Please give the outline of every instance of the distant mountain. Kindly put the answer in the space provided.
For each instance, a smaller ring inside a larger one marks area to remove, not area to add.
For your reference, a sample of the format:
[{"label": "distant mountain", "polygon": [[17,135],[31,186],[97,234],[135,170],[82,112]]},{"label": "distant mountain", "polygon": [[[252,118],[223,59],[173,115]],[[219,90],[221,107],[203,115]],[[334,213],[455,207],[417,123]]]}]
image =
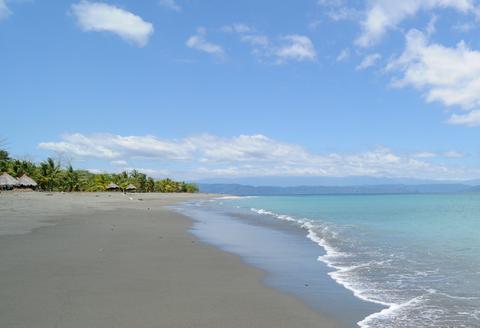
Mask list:
[{"label": "distant mountain", "polygon": [[257,187],[261,186],[282,187],[309,186],[333,186],[337,187],[362,186],[402,185],[410,186],[419,185],[442,185],[459,184],[473,186],[480,185],[480,180],[457,181],[451,180],[431,180],[425,179],[403,178],[377,177],[360,176],[340,177],[304,177],[306,176],[295,177],[263,176],[265,177],[224,178],[207,179],[195,181],[199,184],[231,184],[251,186]]},{"label": "distant mountain", "polygon": [[465,184],[422,184],[414,185],[396,184],[374,185],[344,186],[290,186],[286,187],[270,186],[254,186],[238,184],[211,184],[199,183],[200,192],[237,195],[322,195],[345,194],[414,194],[437,193],[480,192],[480,186],[473,186]]},{"label": "distant mountain", "polygon": [[480,185],[472,187],[471,187],[466,191],[469,192],[480,192]]}]

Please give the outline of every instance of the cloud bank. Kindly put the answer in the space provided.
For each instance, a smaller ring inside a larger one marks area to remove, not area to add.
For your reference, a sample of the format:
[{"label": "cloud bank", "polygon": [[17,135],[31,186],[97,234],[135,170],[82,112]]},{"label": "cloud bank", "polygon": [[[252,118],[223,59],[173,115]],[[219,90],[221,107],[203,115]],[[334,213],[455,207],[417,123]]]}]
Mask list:
[{"label": "cloud bank", "polygon": [[140,160],[155,165],[156,170],[164,168],[164,165],[174,163],[183,177],[194,178],[204,177],[261,176],[385,176],[398,177],[444,178],[470,178],[471,171],[430,161],[433,157],[446,159],[461,156],[461,154],[453,151],[434,154],[421,153],[399,154],[388,148],[380,147],[368,151],[350,154],[333,153],[321,154],[314,153],[299,145],[282,142],[263,135],[243,135],[226,138],[206,134],[179,139],[164,139],[153,136],[124,136],[109,134],[98,134],[86,135],[78,133],[65,135],[58,141],[40,143],[39,148],[56,152],[78,159],[94,159],[122,166],[133,160]]}]

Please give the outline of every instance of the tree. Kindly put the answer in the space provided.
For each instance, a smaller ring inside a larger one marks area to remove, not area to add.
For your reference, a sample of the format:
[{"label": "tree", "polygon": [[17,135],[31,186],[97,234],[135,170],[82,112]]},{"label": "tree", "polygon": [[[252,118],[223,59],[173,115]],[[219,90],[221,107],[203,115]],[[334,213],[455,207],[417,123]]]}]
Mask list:
[{"label": "tree", "polygon": [[145,191],[146,181],[147,183],[147,178],[145,174],[141,173],[136,170],[132,170],[130,174],[130,183],[131,183],[137,187],[138,191],[143,192]]},{"label": "tree", "polygon": [[145,185],[145,192],[154,192],[155,190],[155,182],[152,177],[148,177],[148,178]]},{"label": "tree", "polygon": [[0,152],[0,162],[4,162],[9,160],[10,159],[9,157],[9,153],[5,150],[1,149]]},{"label": "tree", "polygon": [[184,183],[185,192],[190,193],[195,193],[199,192],[199,189],[197,185],[196,184],[186,183],[185,185]]},{"label": "tree", "polygon": [[71,164],[67,167],[67,168],[64,174],[63,183],[63,190],[66,191],[70,192],[75,191],[79,191],[80,189],[80,181],[78,172],[76,172],[73,168]]},{"label": "tree", "polygon": [[45,161],[40,164],[40,178],[38,183],[42,189],[49,191],[54,191],[58,185],[58,181],[60,170],[60,163],[57,163],[50,157]]},{"label": "tree", "polygon": [[0,139],[0,170],[3,171],[7,171],[7,163],[10,159],[8,151],[5,149],[4,148],[6,143],[5,139]]},{"label": "tree", "polygon": [[198,192],[198,187],[193,184],[175,181],[169,178],[156,181],[152,178],[136,170],[131,171],[130,174],[124,171],[118,174],[97,173],[93,173],[86,170],[75,170],[71,164],[64,168],[62,168],[60,161],[50,158],[38,164],[28,160],[11,159],[7,151],[1,149],[4,144],[0,139],[0,172],[6,172],[15,177],[19,177],[26,174],[36,180],[41,190],[50,191],[64,191],[68,192],[79,191],[87,191],[91,192],[104,191],[108,185],[113,182],[120,186],[124,191],[128,184],[134,184],[140,192],[167,192],[171,193],[180,192]]},{"label": "tree", "polygon": [[10,160],[8,151],[5,149],[6,145],[6,139],[0,139],[0,162],[4,162]]},{"label": "tree", "polygon": [[112,178],[114,183],[115,183],[124,191],[128,185],[129,184],[129,180],[128,173],[125,171],[124,171],[119,174],[115,174]]}]

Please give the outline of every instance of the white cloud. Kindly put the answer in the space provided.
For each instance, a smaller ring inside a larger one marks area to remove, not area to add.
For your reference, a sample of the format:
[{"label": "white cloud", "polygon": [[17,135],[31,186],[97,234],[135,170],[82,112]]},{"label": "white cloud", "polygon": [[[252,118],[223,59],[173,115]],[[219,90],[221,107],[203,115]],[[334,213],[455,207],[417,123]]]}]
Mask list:
[{"label": "white cloud", "polygon": [[343,49],[338,55],[336,58],[337,63],[338,62],[342,62],[348,60],[348,59],[350,56],[350,50],[348,49]]},{"label": "white cloud", "polygon": [[117,166],[126,166],[128,164],[127,161],[123,160],[114,160],[116,161],[112,161],[111,164]]},{"label": "white cloud", "polygon": [[414,153],[412,157],[425,159],[436,158],[462,158],[466,155],[465,154],[461,152],[450,150],[452,151],[448,151],[441,153],[431,152],[427,151]]},{"label": "white cloud", "polygon": [[126,41],[133,43],[140,47],[144,47],[155,30],[151,23],[145,21],[140,17],[130,12],[115,6],[103,3],[82,0],[78,3],[71,6],[71,10],[77,21],[81,29],[85,31],[108,32],[116,34]]},{"label": "white cloud", "polygon": [[466,114],[454,114],[449,118],[447,122],[454,125],[464,125],[472,127],[480,126],[480,110],[474,110]]},{"label": "white cloud", "polygon": [[384,0],[370,0],[365,15],[361,23],[362,27],[362,32],[356,41],[357,46],[367,47],[376,43],[384,36],[387,31],[395,28],[403,21],[407,18],[415,15],[420,11],[426,11],[441,8],[451,8],[460,12],[465,13],[475,10],[474,0],[404,0],[400,1]]},{"label": "white cloud", "polygon": [[268,58],[272,56],[273,50],[273,46],[271,41],[269,37],[263,34],[257,32],[255,28],[251,26],[241,23],[235,23],[235,24],[223,26],[222,31],[226,33],[236,34],[240,39],[240,41],[249,45],[252,49],[252,54],[256,56],[261,57]]},{"label": "white cloud", "polygon": [[177,4],[178,3],[174,0],[159,0],[159,4],[164,7],[166,8],[177,12],[181,12],[182,10],[181,6]]},{"label": "white cloud", "polygon": [[270,41],[268,37],[264,35],[243,35],[241,38],[242,42],[248,43],[252,46],[257,47],[262,47],[266,48],[270,45]]},{"label": "white cloud", "polygon": [[7,18],[11,13],[11,12],[8,7],[6,3],[6,0],[0,0],[0,22],[3,19]]},{"label": "white cloud", "polygon": [[77,133],[64,135],[61,142],[46,142],[38,144],[40,148],[52,150],[57,152],[69,154],[76,157],[86,157],[113,160],[126,160],[123,157],[160,159],[177,160],[184,159],[188,157],[184,149],[177,149],[175,142],[165,141],[160,140],[152,136],[141,136],[143,137],[132,136],[124,137],[116,135],[104,134],[96,134],[87,136],[82,134]]},{"label": "white cloud", "polygon": [[322,22],[321,20],[313,20],[308,23],[308,28],[312,30],[316,30],[321,26]]},{"label": "white cloud", "polygon": [[428,36],[429,36],[433,35],[436,31],[436,24],[438,20],[438,16],[434,15],[435,16],[432,16],[428,23],[427,27],[426,28],[426,32]]},{"label": "white cloud", "polygon": [[431,43],[423,33],[417,30],[411,30],[406,37],[406,48],[403,54],[389,63],[387,70],[396,71],[401,74],[393,83],[396,87],[412,86],[424,92],[427,102],[439,101],[446,106],[458,106],[469,113],[452,115],[448,122],[452,124],[461,124],[471,126],[475,126],[480,124],[480,77],[480,51],[471,50],[462,40],[456,47],[446,47],[439,44]]},{"label": "white cloud", "polygon": [[312,41],[307,37],[302,35],[294,34],[283,36],[280,39],[282,44],[274,51],[275,56],[278,58],[279,62],[282,62],[290,60],[299,61],[314,61],[316,58],[316,51]]},{"label": "white cloud", "polygon": [[357,9],[347,5],[347,1],[341,0],[319,0],[317,4],[326,8],[326,14],[330,19],[334,21],[353,20],[357,20],[360,15],[360,11]]},{"label": "white cloud", "polygon": [[314,61],[317,56],[313,42],[307,36],[294,34],[285,35],[272,39],[266,35],[257,32],[254,27],[241,23],[237,23],[235,24],[223,26],[221,30],[224,32],[237,34],[242,42],[249,44],[252,48],[252,54],[253,54],[264,59],[274,60],[278,65],[289,61]]},{"label": "white cloud", "polygon": [[358,19],[360,15],[361,14],[359,10],[345,6],[340,6],[342,7],[332,8],[330,9],[327,14],[329,18],[333,21],[343,21],[347,20],[354,21]]},{"label": "white cloud", "polygon": [[448,151],[444,153],[443,152],[443,157],[450,158],[461,158],[465,157],[465,154],[461,152],[455,151]]},{"label": "white cloud", "polygon": [[475,28],[475,24],[471,22],[460,22],[462,23],[458,23],[452,26],[453,30],[460,32],[464,32],[462,33],[468,32],[474,29]]},{"label": "white cloud", "polygon": [[417,152],[419,153],[415,153],[413,156],[417,158],[433,158],[438,157],[438,154],[431,152]]},{"label": "white cloud", "polygon": [[249,176],[276,175],[284,176],[301,175],[324,176],[352,176],[356,175],[435,178],[464,178],[474,174],[470,171],[431,163],[427,161],[429,157],[395,153],[392,149],[381,147],[368,151],[351,154],[330,153],[324,154],[313,153],[301,146],[278,141],[263,135],[243,135],[227,138],[205,134],[181,139],[163,139],[152,136],[123,136],[108,134],[83,135],[78,133],[63,136],[61,141],[40,143],[38,148],[59,152],[77,159],[86,159],[91,158],[108,162],[123,163],[133,161],[145,161],[161,167],[174,163],[177,170],[184,169],[183,176]]},{"label": "white cloud", "polygon": [[265,35],[261,34],[256,31],[254,27],[247,25],[243,23],[234,23],[236,24],[227,25],[222,27],[221,30],[226,33],[230,33],[239,35],[241,41],[245,43],[249,44],[254,47],[265,47],[269,46],[270,42],[269,38]]},{"label": "white cloud", "polygon": [[206,40],[207,32],[205,28],[201,27],[197,29],[197,33],[186,40],[186,45],[190,48],[210,54],[219,57],[223,57],[225,54],[223,47],[217,44],[210,42]]},{"label": "white cloud", "polygon": [[95,174],[114,173],[129,172],[136,171],[145,174],[154,178],[172,177],[173,172],[171,170],[161,169],[156,169],[137,167],[131,167],[119,165],[114,168],[89,168],[85,170]]},{"label": "white cloud", "polygon": [[356,68],[358,70],[363,70],[371,67],[377,64],[377,63],[381,58],[382,57],[379,53],[375,53],[373,54],[367,55],[362,61]]}]

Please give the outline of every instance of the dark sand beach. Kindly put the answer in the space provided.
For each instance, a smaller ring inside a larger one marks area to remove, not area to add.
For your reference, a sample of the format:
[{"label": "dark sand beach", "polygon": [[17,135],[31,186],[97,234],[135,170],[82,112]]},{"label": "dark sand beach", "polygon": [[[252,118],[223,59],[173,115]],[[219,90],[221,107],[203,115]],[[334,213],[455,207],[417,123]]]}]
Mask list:
[{"label": "dark sand beach", "polygon": [[178,202],[211,197],[207,195],[136,194],[127,196],[117,193],[80,194],[5,193],[0,196],[0,326],[12,328],[23,327],[49,328],[56,327],[78,328],[93,327],[270,327],[336,327],[335,323],[322,316],[297,299],[265,286],[260,282],[265,273],[247,265],[239,258],[202,243],[189,232],[191,221],[182,215],[164,207]]}]

